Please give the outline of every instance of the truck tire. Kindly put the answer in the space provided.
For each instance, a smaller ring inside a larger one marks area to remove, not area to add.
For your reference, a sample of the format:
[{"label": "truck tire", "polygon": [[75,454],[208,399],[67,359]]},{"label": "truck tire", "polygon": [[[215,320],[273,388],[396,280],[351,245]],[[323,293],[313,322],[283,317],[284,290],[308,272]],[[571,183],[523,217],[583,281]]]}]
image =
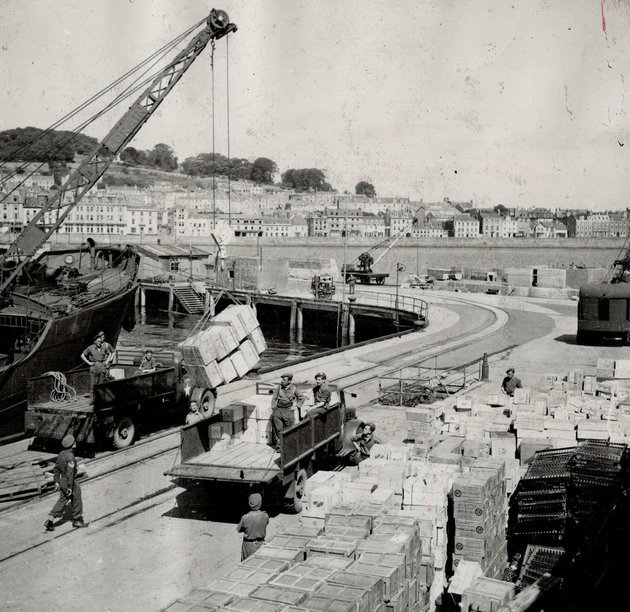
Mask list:
[{"label": "truck tire", "polygon": [[210,390],[206,390],[203,395],[200,402],[200,406],[201,412],[205,417],[209,417],[215,413],[216,395]]},{"label": "truck tire", "polygon": [[297,471],[294,480],[291,486],[293,492],[290,497],[285,497],[284,506],[285,511],[293,513],[299,513],[302,511],[303,503],[302,499],[306,496],[307,478],[307,472],[303,468]]},{"label": "truck tire", "polygon": [[128,416],[122,416],[117,422],[113,430],[112,443],[115,449],[120,449],[128,447],[134,442],[136,435],[136,427],[134,421]]}]

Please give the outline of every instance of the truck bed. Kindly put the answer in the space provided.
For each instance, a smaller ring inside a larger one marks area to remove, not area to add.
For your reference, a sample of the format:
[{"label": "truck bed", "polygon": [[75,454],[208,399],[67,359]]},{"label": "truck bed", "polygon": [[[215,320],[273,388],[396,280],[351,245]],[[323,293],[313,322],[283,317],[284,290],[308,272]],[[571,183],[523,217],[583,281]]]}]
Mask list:
[{"label": "truck bed", "polygon": [[93,400],[91,394],[86,394],[75,397],[77,398],[66,401],[58,402],[51,401],[42,402],[31,408],[31,410],[39,412],[60,411],[83,413],[91,413],[93,409]]},{"label": "truck bed", "polygon": [[269,482],[282,473],[280,466],[280,457],[271,446],[249,442],[241,442],[228,450],[222,451],[215,448],[194,457],[170,470],[168,474],[174,477],[188,478],[204,480],[213,480],[247,482]]}]

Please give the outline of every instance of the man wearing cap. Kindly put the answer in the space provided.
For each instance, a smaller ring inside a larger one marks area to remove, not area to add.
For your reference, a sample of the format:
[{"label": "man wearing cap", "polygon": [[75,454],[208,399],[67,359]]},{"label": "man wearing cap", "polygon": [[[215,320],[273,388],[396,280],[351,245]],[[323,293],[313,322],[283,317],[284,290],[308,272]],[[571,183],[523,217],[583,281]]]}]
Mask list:
[{"label": "man wearing cap", "polygon": [[71,505],[72,526],[76,528],[88,527],[83,518],[83,508],[80,487],[76,481],[77,469],[76,459],[72,450],[75,444],[75,437],[67,434],[62,440],[62,450],[58,456],[53,472],[55,481],[60,488],[60,497],[52,509],[45,523],[45,530],[54,531],[54,520],[62,516],[66,505]]},{"label": "man wearing cap", "polygon": [[506,371],[506,375],[502,382],[501,389],[503,393],[513,398],[516,387],[517,388],[522,388],[522,384],[519,378],[514,376],[515,372],[515,368],[513,366],[509,366]]},{"label": "man wearing cap", "polygon": [[324,372],[320,372],[315,375],[315,385],[313,388],[313,393],[314,403],[312,407],[309,411],[309,415],[316,416],[320,414],[324,414],[330,405],[331,395],[331,391],[327,383],[327,377]]},{"label": "man wearing cap", "polygon": [[279,433],[294,424],[294,417],[293,406],[296,405],[299,411],[306,398],[292,383],[293,373],[285,373],[281,375],[281,381],[274,391],[272,396],[271,405],[272,413],[271,420],[273,433],[277,451],[280,452],[279,437]]},{"label": "man wearing cap", "polygon": [[90,377],[92,386],[107,381],[108,367],[113,359],[113,350],[110,344],[105,342],[105,337],[104,332],[99,332],[94,338],[94,343],[86,348],[81,355],[82,360],[90,366]]},{"label": "man wearing cap", "polygon": [[267,513],[261,510],[262,502],[262,496],[258,493],[254,493],[250,495],[248,500],[250,511],[242,517],[237,527],[237,532],[244,533],[241,554],[241,562],[253,554],[262,546],[266,536],[266,529],[269,522],[269,517]]}]

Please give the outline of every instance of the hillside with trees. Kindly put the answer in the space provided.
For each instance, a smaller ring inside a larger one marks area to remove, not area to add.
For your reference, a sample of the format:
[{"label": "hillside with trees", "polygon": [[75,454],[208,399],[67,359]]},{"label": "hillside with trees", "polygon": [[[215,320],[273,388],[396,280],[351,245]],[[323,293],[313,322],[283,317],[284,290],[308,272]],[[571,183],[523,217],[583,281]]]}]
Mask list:
[{"label": "hillside with trees", "polygon": [[69,131],[47,131],[34,127],[17,128],[0,132],[0,161],[43,162],[73,162],[76,154],[86,154],[94,149],[98,141],[94,138]]},{"label": "hillside with trees", "polygon": [[[101,181],[101,185],[124,185],[142,187],[151,186],[154,180],[149,170],[200,180],[215,177],[227,177],[231,180],[247,180],[263,185],[273,185],[279,172],[277,164],[269,158],[259,157],[252,162],[244,158],[228,158],[222,154],[203,153],[187,158],[180,164],[172,148],[164,143],[159,143],[149,150],[141,150],[134,147],[126,147],[119,155],[121,169],[111,168]],[[0,133],[0,163],[9,161],[49,163],[49,172],[54,172],[57,185],[69,171],[67,164],[77,162],[77,155],[90,154],[98,143],[97,139],[68,131],[43,130],[33,127],[9,129]],[[324,171],[316,168],[298,169],[290,169],[282,173],[280,186],[302,192],[313,191],[335,191],[327,181]]]}]

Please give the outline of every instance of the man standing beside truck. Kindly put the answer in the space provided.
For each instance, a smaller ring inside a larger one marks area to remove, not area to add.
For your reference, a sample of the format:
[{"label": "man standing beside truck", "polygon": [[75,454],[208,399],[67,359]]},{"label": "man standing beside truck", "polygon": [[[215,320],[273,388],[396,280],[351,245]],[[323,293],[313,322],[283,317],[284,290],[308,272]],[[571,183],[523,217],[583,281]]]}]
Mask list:
[{"label": "man standing beside truck", "polygon": [[281,381],[274,391],[272,396],[271,403],[272,415],[271,417],[272,429],[277,452],[280,452],[280,445],[279,434],[285,429],[294,424],[294,403],[297,407],[299,412],[306,398],[292,383],[293,373],[285,373],[281,375]]}]

